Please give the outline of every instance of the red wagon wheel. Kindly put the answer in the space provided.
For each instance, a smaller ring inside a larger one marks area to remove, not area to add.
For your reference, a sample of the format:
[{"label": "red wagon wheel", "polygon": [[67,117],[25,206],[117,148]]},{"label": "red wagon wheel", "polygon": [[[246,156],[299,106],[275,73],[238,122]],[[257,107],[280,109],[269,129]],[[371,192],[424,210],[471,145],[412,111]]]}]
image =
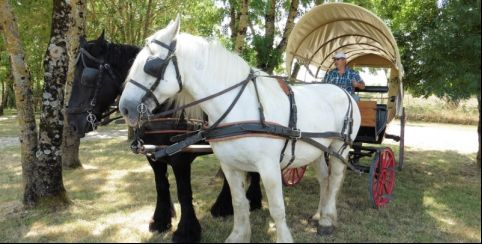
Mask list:
[{"label": "red wagon wheel", "polygon": [[395,178],[395,164],[396,164],[394,155],[393,151],[389,148],[383,148],[378,151],[375,155],[374,160],[370,168],[369,177],[370,175],[369,188],[369,194],[371,202],[373,207],[377,209],[383,206],[393,199],[392,194],[394,186]]},{"label": "red wagon wheel", "polygon": [[287,186],[293,186],[299,183],[303,177],[307,166],[302,166],[304,167],[296,168],[292,168],[284,169],[282,172],[282,180],[284,185]]}]

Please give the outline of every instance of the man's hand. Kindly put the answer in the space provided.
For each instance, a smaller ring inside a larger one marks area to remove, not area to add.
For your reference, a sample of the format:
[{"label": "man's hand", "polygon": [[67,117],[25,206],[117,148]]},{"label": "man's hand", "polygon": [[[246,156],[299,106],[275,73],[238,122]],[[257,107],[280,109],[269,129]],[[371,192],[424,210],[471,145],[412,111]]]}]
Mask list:
[{"label": "man's hand", "polygon": [[363,83],[355,81],[356,80],[352,80],[352,83],[353,87],[361,89],[364,89],[365,87],[365,85]]}]

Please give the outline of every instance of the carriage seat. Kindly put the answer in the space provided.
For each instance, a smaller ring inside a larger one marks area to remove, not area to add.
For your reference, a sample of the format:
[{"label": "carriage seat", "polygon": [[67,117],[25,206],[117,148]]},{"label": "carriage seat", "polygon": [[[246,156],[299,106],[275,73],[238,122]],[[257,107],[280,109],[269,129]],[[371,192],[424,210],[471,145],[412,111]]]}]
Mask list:
[{"label": "carriage seat", "polygon": [[358,106],[360,110],[361,116],[361,126],[355,141],[370,143],[381,143],[383,138],[386,127],[388,116],[387,104],[379,104],[375,101],[359,101]]}]

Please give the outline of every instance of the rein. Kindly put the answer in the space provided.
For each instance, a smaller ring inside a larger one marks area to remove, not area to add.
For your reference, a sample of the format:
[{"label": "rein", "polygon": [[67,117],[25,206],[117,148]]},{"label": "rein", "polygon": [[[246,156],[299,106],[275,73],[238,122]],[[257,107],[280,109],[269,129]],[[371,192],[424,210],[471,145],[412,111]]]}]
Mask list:
[{"label": "rein", "polygon": [[164,117],[185,109],[199,104],[224,94],[238,87],[247,85],[247,83],[256,77],[251,70],[250,73],[245,79],[238,83],[234,85],[216,93],[203,98],[187,104],[176,108],[172,109],[159,113],[158,113],[148,116],[149,119],[154,119]]},{"label": "rein", "polygon": [[[146,93],[137,108],[138,112],[138,126],[137,130],[139,132],[145,119],[159,118],[196,105],[224,94],[240,86],[241,88],[225,112],[211,126],[176,138],[183,138],[183,140],[163,148],[156,148],[151,150],[153,147],[149,145],[144,146],[143,142],[136,131],[136,138],[131,145],[131,150],[136,153],[142,153],[150,156],[155,160],[167,156],[171,156],[185,148],[200,141],[218,138],[224,138],[252,133],[269,134],[286,138],[285,143],[280,156],[280,162],[282,162],[285,150],[289,141],[292,140],[292,157],[289,162],[283,169],[288,167],[295,161],[295,147],[298,140],[303,141],[317,148],[334,156],[340,160],[351,169],[360,173],[350,162],[345,159],[342,155],[347,146],[352,144],[350,136],[352,131],[353,123],[353,107],[349,94],[345,91],[348,97],[349,105],[345,118],[343,128],[341,132],[303,132],[297,128],[297,108],[293,91],[290,86],[282,87],[289,99],[290,105],[290,113],[288,127],[280,125],[275,125],[271,123],[266,123],[262,106],[256,82],[256,78],[261,76],[254,75],[252,68],[245,79],[221,91],[185,105],[159,113],[148,115],[148,110],[145,101],[146,97],[150,95],[154,97],[157,105],[159,104],[153,93],[157,87],[161,78],[159,78],[164,76],[165,68],[169,62],[162,67],[161,76],[156,76],[147,72],[151,69],[146,67],[149,62],[149,58],[144,69],[145,72],[158,78],[150,89],[135,81],[129,80],[135,85],[142,88]],[[238,101],[250,81],[253,82],[258,102],[258,107],[260,119],[258,123],[241,122],[226,126],[219,126],[220,124],[232,110]],[[344,145],[337,151],[325,146],[312,138],[335,138],[343,141]],[[169,50],[167,61],[176,56],[174,55],[175,41],[169,46],[156,40],[155,43]],[[180,92],[182,87],[177,63],[174,62],[178,79],[177,80],[180,85]],[[264,76],[262,77],[281,78],[277,76]]]}]

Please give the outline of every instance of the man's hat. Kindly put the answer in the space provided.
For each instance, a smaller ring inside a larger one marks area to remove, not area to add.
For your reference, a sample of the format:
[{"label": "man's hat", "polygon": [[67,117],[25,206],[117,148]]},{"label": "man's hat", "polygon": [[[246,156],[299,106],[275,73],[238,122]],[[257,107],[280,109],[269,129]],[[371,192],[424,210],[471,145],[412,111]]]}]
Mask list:
[{"label": "man's hat", "polygon": [[333,58],[334,59],[342,59],[340,58],[346,59],[346,54],[344,52],[340,51],[336,52]]}]

